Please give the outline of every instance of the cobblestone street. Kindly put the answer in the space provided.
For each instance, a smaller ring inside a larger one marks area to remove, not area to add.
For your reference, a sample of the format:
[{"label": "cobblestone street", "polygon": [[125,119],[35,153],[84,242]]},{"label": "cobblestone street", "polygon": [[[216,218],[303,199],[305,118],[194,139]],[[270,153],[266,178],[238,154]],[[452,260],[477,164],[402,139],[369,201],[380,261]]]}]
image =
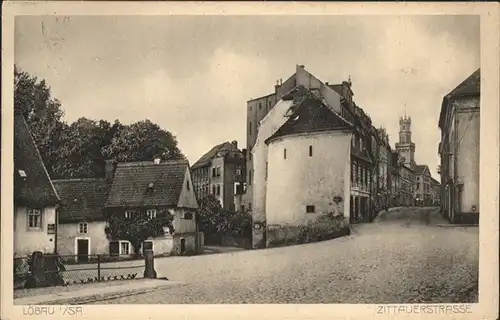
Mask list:
[{"label": "cobblestone street", "polygon": [[475,302],[477,295],[478,261],[478,227],[441,227],[436,224],[444,222],[435,208],[403,208],[383,213],[372,223],[355,225],[351,236],[318,243],[271,249],[246,251],[191,257],[176,257],[157,259],[155,265],[159,277],[165,276],[172,280],[185,282],[183,286],[175,286],[149,293],[104,301],[95,304],[201,303],[205,304],[226,303],[350,303]]}]

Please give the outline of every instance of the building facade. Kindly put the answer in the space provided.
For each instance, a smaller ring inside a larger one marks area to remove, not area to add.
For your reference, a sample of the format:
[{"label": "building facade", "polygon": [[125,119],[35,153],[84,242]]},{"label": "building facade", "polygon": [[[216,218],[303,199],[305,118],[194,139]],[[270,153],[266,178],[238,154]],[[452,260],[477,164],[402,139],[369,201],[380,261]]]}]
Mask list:
[{"label": "building facade", "polygon": [[214,147],[200,158],[191,168],[195,193],[199,201],[210,194],[214,195],[220,202],[223,208],[232,212],[239,211],[245,211],[243,198],[246,190],[246,149],[240,150],[239,151],[237,141],[225,142]]},{"label": "building facade", "polygon": [[401,168],[404,164],[398,152],[393,150],[391,153],[391,179],[390,183],[391,187],[391,197],[390,204],[394,207],[399,206],[403,203],[402,199],[401,186],[401,173],[402,169]]},{"label": "building facade", "polygon": [[61,199],[58,218],[57,247],[58,254],[65,256],[74,256],[77,261],[87,260],[89,255],[109,253],[109,241],[106,235],[105,230],[107,224],[104,213],[105,202],[108,195],[110,183],[105,179],[97,178],[95,179],[78,179],[54,180],[53,183]]},{"label": "building facade", "polygon": [[417,165],[415,168],[415,187],[414,193],[415,205],[426,206],[432,206],[433,202],[434,202],[432,192],[432,177],[429,169],[427,165]]},{"label": "building facade", "polygon": [[60,199],[52,183],[28,126],[21,112],[16,109],[14,115],[14,214],[13,218],[14,230],[14,257],[23,257],[30,256],[33,252],[38,251],[51,254],[56,252],[57,244],[57,209],[60,203]]},{"label": "building facade", "polygon": [[432,178],[431,179],[431,190],[432,202],[432,206],[440,206],[440,202],[441,186],[439,182],[436,179]]},{"label": "building facade", "polygon": [[479,173],[480,117],[480,69],[478,69],[448,94],[443,99],[439,121],[439,127],[441,131],[441,141],[439,145],[441,186],[441,207],[444,215],[453,223],[478,223],[479,217]]},{"label": "building facade", "polygon": [[391,148],[388,134],[386,132],[385,128],[381,127],[382,128],[376,129],[378,136],[378,169],[379,181],[377,193],[377,210],[391,206],[392,190],[391,178],[392,178],[391,172],[392,166],[391,162],[392,160],[392,150]]}]

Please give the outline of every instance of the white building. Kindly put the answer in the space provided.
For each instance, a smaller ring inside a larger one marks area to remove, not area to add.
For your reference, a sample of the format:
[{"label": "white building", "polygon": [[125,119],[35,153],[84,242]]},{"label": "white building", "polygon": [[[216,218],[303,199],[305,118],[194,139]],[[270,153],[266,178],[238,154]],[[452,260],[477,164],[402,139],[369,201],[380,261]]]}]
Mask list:
[{"label": "white building", "polygon": [[441,141],[439,147],[439,152],[441,159],[440,169],[442,191],[441,198],[441,204],[444,215],[453,223],[478,223],[479,217],[479,156],[480,134],[480,70],[478,69],[447,95],[443,99],[439,122],[439,127],[441,131]]},{"label": "white building", "polygon": [[[323,214],[329,213],[349,219],[350,183],[350,152],[352,136],[352,125],[341,117],[326,101],[330,101],[337,107],[336,102],[340,103],[340,97],[334,92],[309,74],[303,74],[303,68],[299,66],[296,73],[298,86],[288,94],[283,97],[261,122],[257,139],[252,152],[253,156],[254,176],[253,184],[254,222],[266,222],[267,228],[279,228],[283,226],[300,226],[316,219]],[[254,247],[263,246],[263,241],[267,246],[272,239],[266,238],[266,228],[257,228],[253,234]],[[300,84],[305,83],[309,84],[307,88]],[[319,90],[308,90],[317,87]],[[320,91],[328,91],[326,95]],[[318,98],[328,96],[328,99]]]},{"label": "white building", "polygon": [[15,209],[14,216],[14,257],[23,257],[30,256],[35,250],[44,253],[54,253],[56,249],[56,233],[57,229],[56,208],[60,200],[52,184],[36,145],[32,137],[28,126],[20,112],[16,109],[14,119],[14,205]]}]

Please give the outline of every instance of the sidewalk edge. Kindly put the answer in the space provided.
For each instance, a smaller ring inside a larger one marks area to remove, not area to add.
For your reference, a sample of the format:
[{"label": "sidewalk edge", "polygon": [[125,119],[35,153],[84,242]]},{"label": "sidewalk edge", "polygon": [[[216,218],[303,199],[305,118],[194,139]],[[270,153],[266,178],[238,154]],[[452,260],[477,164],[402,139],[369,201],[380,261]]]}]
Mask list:
[{"label": "sidewalk edge", "polygon": [[133,295],[142,294],[152,292],[156,290],[168,288],[178,286],[182,286],[182,283],[174,282],[176,283],[171,283],[152,287],[135,289],[131,290],[123,291],[117,291],[108,293],[91,295],[79,297],[74,297],[60,298],[48,299],[44,301],[40,302],[21,304],[16,304],[16,300],[20,300],[25,298],[14,299],[14,305],[77,305],[90,303],[125,297]]}]

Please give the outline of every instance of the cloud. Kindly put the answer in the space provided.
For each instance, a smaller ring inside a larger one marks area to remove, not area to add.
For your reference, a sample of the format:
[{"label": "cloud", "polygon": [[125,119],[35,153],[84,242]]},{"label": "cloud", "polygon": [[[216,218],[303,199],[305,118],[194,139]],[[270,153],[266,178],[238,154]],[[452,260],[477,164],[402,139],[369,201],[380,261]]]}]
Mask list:
[{"label": "cloud", "polygon": [[237,140],[246,146],[246,100],[273,92],[277,78],[287,79],[294,72],[296,64],[305,64],[307,69],[324,81],[337,83],[352,77],[356,103],[370,115],[375,125],[386,127],[393,145],[398,139],[398,119],[405,111],[412,116],[413,137],[417,146],[416,161],[427,164],[434,172],[438,162],[437,147],[439,136],[437,122],[442,97],[479,67],[479,18],[474,16],[206,16],[85,16],[71,17],[37,16],[16,18],[16,63],[23,69],[45,79],[52,87],[54,95],[62,101],[68,122],[83,116],[96,119],[119,120],[127,123],[149,118],[177,136],[181,147],[192,163],[214,145],[223,141]]}]

